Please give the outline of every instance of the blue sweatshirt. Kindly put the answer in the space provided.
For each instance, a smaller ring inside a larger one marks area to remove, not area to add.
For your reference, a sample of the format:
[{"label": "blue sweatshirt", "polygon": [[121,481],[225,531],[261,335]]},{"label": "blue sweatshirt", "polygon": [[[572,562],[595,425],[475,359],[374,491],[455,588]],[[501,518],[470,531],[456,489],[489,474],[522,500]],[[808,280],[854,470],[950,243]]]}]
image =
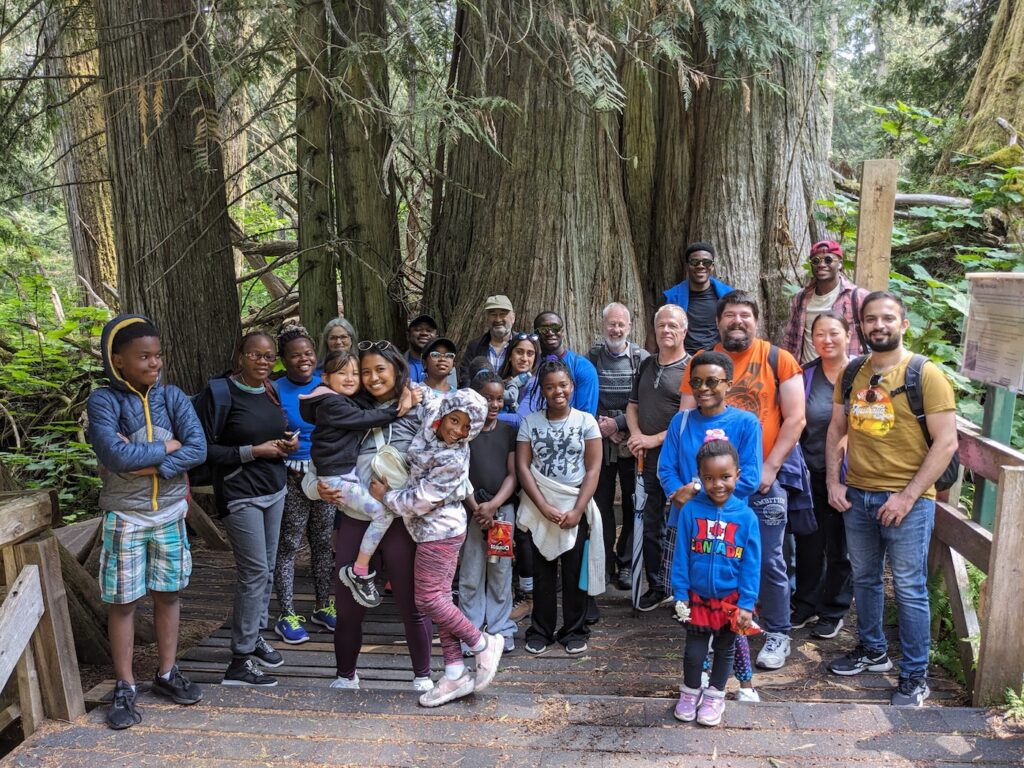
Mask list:
[{"label": "blue sweatshirt", "polygon": [[[762,432],[760,422],[752,413],[728,405],[720,415],[704,417],[698,409],[691,409],[685,427],[680,435],[684,414],[680,412],[674,416],[667,429],[659,460],[658,477],[667,498],[671,497],[679,488],[698,477],[696,454],[711,432],[722,433],[737,450],[740,460],[740,475],[733,495],[743,500],[756,491],[759,485],[762,466]],[[676,528],[679,511],[674,505],[669,512],[668,525]]]},{"label": "blue sweatshirt", "polygon": [[739,595],[738,608],[753,611],[759,591],[761,548],[757,517],[745,501],[731,495],[723,507],[716,506],[702,491],[682,508],[671,576],[673,594],[676,600],[689,601],[691,590],[704,599],[723,598],[736,591]]},{"label": "blue sweatshirt", "polygon": [[[690,289],[689,280],[686,279],[664,291],[665,304],[674,304],[680,306],[685,310],[689,310],[689,299]],[[720,298],[736,289],[711,276],[710,281],[711,285],[717,298]]]},{"label": "blue sweatshirt", "polygon": [[599,387],[597,371],[593,364],[585,357],[577,354],[571,350],[567,350],[562,359],[571,371],[574,385],[574,390],[571,402],[572,407],[589,413],[596,418],[598,412],[599,392]]},{"label": "blue sweatshirt", "polygon": [[308,394],[314,390],[320,385],[321,373],[317,372],[311,380],[304,384],[296,383],[286,376],[276,379],[274,383],[281,405],[287,419],[287,431],[299,430],[299,444],[298,449],[287,457],[287,462],[307,462],[310,458],[311,437],[314,426],[302,418],[300,412],[300,396]]}]

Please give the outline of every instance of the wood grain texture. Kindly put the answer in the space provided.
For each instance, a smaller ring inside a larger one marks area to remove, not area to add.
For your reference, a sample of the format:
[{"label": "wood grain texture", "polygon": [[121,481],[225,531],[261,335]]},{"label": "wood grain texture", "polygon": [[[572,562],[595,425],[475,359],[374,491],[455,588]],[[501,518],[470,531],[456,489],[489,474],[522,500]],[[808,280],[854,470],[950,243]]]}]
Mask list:
[{"label": "wood grain texture", "polygon": [[870,291],[888,289],[890,265],[892,230],[897,179],[899,175],[899,162],[895,160],[867,160],[863,165],[857,241],[855,284]]}]

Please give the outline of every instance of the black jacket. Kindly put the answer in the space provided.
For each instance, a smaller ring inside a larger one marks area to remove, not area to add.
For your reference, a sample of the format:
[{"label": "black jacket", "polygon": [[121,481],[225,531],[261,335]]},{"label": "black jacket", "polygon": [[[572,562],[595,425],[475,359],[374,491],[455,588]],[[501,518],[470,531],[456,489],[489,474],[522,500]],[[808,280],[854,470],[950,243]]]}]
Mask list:
[{"label": "black jacket", "polygon": [[471,376],[469,368],[471,361],[478,357],[487,356],[487,349],[490,343],[490,336],[489,332],[485,332],[481,337],[474,339],[467,343],[460,361],[458,372],[458,380],[460,388],[469,388]]},{"label": "black jacket", "polygon": [[380,408],[364,407],[357,400],[337,393],[325,386],[319,386],[310,393],[299,397],[299,409],[301,417],[315,426],[311,436],[311,457],[319,476],[343,475],[351,472],[355,466],[361,443],[368,429],[385,426],[397,419],[397,405]]}]

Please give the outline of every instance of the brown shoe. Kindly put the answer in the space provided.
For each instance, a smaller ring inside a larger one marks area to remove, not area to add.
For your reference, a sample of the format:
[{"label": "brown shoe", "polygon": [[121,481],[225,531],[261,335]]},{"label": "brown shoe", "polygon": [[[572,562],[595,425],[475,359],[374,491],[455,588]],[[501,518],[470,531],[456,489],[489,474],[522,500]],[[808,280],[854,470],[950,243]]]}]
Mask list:
[{"label": "brown shoe", "polygon": [[532,593],[524,593],[521,598],[514,603],[510,616],[512,620],[518,622],[530,617],[532,613],[533,605]]}]

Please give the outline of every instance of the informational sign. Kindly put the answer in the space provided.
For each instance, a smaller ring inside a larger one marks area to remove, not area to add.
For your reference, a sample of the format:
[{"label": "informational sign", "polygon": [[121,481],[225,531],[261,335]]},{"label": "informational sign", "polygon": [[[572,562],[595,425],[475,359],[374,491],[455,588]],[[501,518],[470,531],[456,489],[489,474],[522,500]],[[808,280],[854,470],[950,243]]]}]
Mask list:
[{"label": "informational sign", "polygon": [[1024,391],[1024,273],[967,273],[970,286],[970,301],[963,339],[962,374],[979,382],[1000,386],[1015,392]]}]

